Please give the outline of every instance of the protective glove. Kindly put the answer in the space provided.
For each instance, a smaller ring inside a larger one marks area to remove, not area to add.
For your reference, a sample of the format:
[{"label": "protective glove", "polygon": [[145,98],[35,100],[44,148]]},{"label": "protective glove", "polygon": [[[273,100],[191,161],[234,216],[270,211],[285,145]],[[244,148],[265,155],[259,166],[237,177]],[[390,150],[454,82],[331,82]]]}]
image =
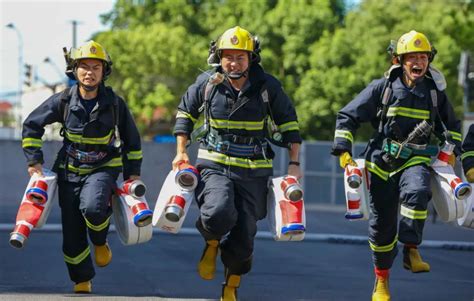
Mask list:
[{"label": "protective glove", "polygon": [[470,168],[466,173],[465,172],[466,178],[470,183],[473,183],[474,181],[474,167]]},{"label": "protective glove", "polygon": [[456,161],[456,156],[453,154],[451,154],[448,158],[448,164],[452,166],[454,168]]},{"label": "protective glove", "polygon": [[340,165],[343,169],[348,165],[355,166],[357,166],[357,164],[352,158],[351,154],[347,152],[343,152],[339,157],[339,161]]}]

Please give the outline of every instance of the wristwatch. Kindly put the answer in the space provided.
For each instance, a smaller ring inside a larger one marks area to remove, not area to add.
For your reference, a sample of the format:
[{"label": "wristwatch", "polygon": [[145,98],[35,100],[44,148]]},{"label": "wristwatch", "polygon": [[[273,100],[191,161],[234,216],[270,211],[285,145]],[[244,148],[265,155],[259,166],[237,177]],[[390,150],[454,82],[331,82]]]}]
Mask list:
[{"label": "wristwatch", "polygon": [[289,161],[290,162],[287,164],[292,165],[300,166],[300,162],[296,161]]}]

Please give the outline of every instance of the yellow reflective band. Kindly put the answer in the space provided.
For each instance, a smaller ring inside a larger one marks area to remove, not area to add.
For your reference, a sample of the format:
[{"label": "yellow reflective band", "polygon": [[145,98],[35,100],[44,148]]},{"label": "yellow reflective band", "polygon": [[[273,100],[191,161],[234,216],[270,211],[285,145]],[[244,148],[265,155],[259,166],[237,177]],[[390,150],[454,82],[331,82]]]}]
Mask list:
[{"label": "yellow reflective band", "polygon": [[[107,167],[119,167],[123,165],[122,162],[122,158],[114,158],[109,161],[99,166],[90,168],[82,167],[76,167],[70,164],[68,164],[68,170],[69,170],[77,174],[82,175],[88,174],[100,168]],[[60,164],[59,168],[63,169],[65,168],[64,164]]]},{"label": "yellow reflective band", "polygon": [[469,151],[467,152],[466,152],[461,155],[461,159],[464,160],[466,158],[470,157],[474,157],[474,151]]},{"label": "yellow reflective band", "polygon": [[452,139],[455,140],[462,142],[460,141],[462,141],[462,137],[461,133],[453,131],[449,131],[449,132],[452,136]]},{"label": "yellow reflective band", "polygon": [[93,138],[89,137],[84,137],[80,134],[73,134],[69,132],[66,129],[65,134],[66,132],[66,138],[73,142],[77,143],[86,144],[108,144],[110,141],[113,133],[112,129],[106,136],[102,137]]},{"label": "yellow reflective band", "polygon": [[110,217],[107,218],[102,224],[98,225],[94,225],[90,222],[84,217],[84,218],[86,222],[87,227],[94,231],[98,232],[104,229],[108,226],[110,221]]},{"label": "yellow reflective band", "polygon": [[419,156],[415,156],[411,158],[406,162],[399,168],[389,174],[390,177],[394,175],[404,169],[411,166],[420,164],[421,163],[425,164],[429,166],[431,162],[431,158],[427,157]]},{"label": "yellow reflective band", "polygon": [[430,165],[431,161],[431,158],[427,157],[419,156],[415,156],[411,158],[400,167],[394,171],[392,172],[388,172],[384,170],[378,166],[374,163],[366,160],[366,164],[367,168],[370,172],[375,174],[377,175],[382,179],[386,181],[388,178],[394,176],[394,175],[408,167],[415,165],[422,164]]},{"label": "yellow reflective band", "polygon": [[386,181],[387,179],[388,181],[389,173],[385,171],[378,166],[374,163],[366,160],[365,164],[366,164],[367,169],[372,173],[376,174],[377,175],[382,179]]},{"label": "yellow reflective band", "polygon": [[131,151],[127,153],[127,156],[128,160],[139,160],[143,158],[143,155],[141,150],[139,151]]},{"label": "yellow reflective band", "polygon": [[388,252],[392,251],[397,243],[398,237],[399,236],[395,236],[395,238],[393,242],[388,245],[382,246],[377,246],[371,242],[369,241],[370,248],[375,252]]},{"label": "yellow reflective band", "polygon": [[427,210],[420,211],[411,209],[402,205],[401,204],[400,213],[401,215],[408,218],[413,219],[419,219],[424,220],[427,218],[427,214],[428,214]]},{"label": "yellow reflective band", "polygon": [[280,132],[295,131],[299,131],[299,126],[297,121],[292,121],[279,125],[278,126]]},{"label": "yellow reflective band", "polygon": [[198,158],[208,160],[226,165],[235,166],[239,167],[252,169],[263,168],[272,168],[272,160],[263,160],[265,159],[253,160],[244,158],[232,157],[223,154],[202,149],[199,149],[198,154]]},{"label": "yellow reflective band", "polygon": [[352,144],[353,142],[353,136],[351,132],[346,130],[336,130],[335,133],[335,138],[343,138],[349,140]]},{"label": "yellow reflective band", "polygon": [[23,138],[22,141],[22,148],[31,147],[36,147],[41,148],[43,144],[43,142],[41,139],[31,138]]},{"label": "yellow reflective band", "polygon": [[251,131],[254,130],[263,130],[264,120],[260,121],[237,121],[233,120],[215,119],[210,119],[210,125],[215,128],[226,129],[242,129]]},{"label": "yellow reflective band", "polygon": [[194,124],[197,120],[197,119],[193,117],[193,116],[186,112],[180,111],[178,111],[176,117],[177,118],[181,118],[190,119]]},{"label": "yellow reflective band", "polygon": [[391,107],[388,109],[387,116],[389,117],[398,116],[396,115],[417,119],[429,119],[430,117],[430,111],[410,108],[404,107]]},{"label": "yellow reflective band", "polygon": [[64,254],[64,260],[65,262],[73,265],[77,265],[81,263],[90,253],[90,250],[89,245],[86,249],[77,256],[75,257],[70,257]]}]

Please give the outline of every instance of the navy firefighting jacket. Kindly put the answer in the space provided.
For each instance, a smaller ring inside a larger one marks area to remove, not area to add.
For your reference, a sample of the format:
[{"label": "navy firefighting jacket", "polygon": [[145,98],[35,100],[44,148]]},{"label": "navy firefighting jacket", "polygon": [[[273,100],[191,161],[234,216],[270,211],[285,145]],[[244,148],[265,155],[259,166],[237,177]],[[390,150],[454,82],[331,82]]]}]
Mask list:
[{"label": "navy firefighting jacket", "polygon": [[[434,81],[427,76],[413,88],[406,87],[402,80],[402,68],[396,68],[391,75],[393,93],[388,103],[388,109],[382,132],[378,134],[379,119],[376,114],[382,107],[382,95],[386,78],[376,80],[371,83],[354,99],[338,112],[337,116],[334,142],[331,154],[338,156],[344,152],[352,153],[353,138],[361,124],[369,121],[377,132],[374,138],[370,140],[365,153],[366,165],[368,170],[385,180],[407,167],[420,164],[430,164],[431,160],[429,156],[413,155],[406,159],[396,159],[394,164],[388,164],[381,158],[384,154],[382,147],[384,138],[389,138],[399,142],[403,142],[416,125],[425,120],[432,124],[434,119],[434,132],[439,138],[444,130],[439,118],[441,118],[452,137],[452,141],[456,146],[455,153],[459,155],[461,143],[460,121],[456,118],[452,107],[445,93],[436,89]],[[436,90],[439,116],[433,108],[433,102],[430,95],[430,90]],[[424,137],[415,144],[429,144],[432,137]]]},{"label": "navy firefighting jacket", "polygon": [[[283,143],[301,143],[296,112],[289,98],[284,92],[279,81],[272,76],[264,72],[263,68],[257,64],[253,64],[249,70],[248,81],[239,94],[235,95],[231,86],[226,80],[215,87],[210,95],[210,126],[221,134],[231,134],[246,137],[256,137],[264,139],[266,132],[264,119],[269,115],[267,106],[262,99],[261,92],[263,85],[268,92],[271,109],[276,124],[283,137]],[[237,177],[247,177],[268,176],[272,175],[272,154],[266,158],[259,156],[252,158],[244,158],[231,156],[208,149],[203,141],[198,153],[197,165],[221,170],[225,169]],[[206,73],[202,73],[193,85],[191,85],[181,99],[178,109],[174,134],[185,134],[189,137],[200,114],[200,109],[204,100],[204,91],[210,75]],[[266,152],[273,154],[269,146]]]},{"label": "navy firefighting jacket", "polygon": [[463,153],[461,157],[462,159],[462,163],[464,171],[466,172],[470,169],[474,167],[474,124],[470,126],[468,132],[465,138],[462,146],[463,150]]},{"label": "navy firefighting jacket", "polygon": [[[78,94],[78,84],[50,97],[32,112],[23,123],[22,146],[29,166],[39,163],[43,164],[42,139],[44,132],[44,126],[56,122],[63,123],[63,145],[56,159],[53,170],[59,173],[59,177],[71,181],[78,181],[82,176],[90,173],[100,168],[111,168],[124,171],[125,180],[131,175],[140,175],[142,157],[141,142],[139,134],[132,116],[123,99],[116,95],[110,87],[106,87],[102,84],[99,88],[98,102],[89,115],[81,103]],[[87,152],[100,152],[106,155],[98,161],[84,163],[69,155],[67,151],[72,149]],[[118,127],[122,143],[121,150],[112,146],[115,139],[114,129],[116,114],[118,114]],[[63,106],[60,102],[66,102]]]}]

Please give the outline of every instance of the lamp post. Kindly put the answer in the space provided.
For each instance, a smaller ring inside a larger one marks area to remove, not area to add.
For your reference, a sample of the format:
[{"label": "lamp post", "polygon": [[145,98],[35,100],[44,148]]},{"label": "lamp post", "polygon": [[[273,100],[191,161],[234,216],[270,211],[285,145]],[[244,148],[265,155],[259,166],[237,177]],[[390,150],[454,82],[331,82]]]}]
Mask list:
[{"label": "lamp post", "polygon": [[17,137],[21,137],[21,127],[23,120],[22,109],[22,105],[21,100],[22,102],[23,79],[23,39],[21,33],[14,23],[10,23],[5,26],[15,31],[17,35],[18,41],[18,88],[17,101],[16,106],[18,110],[17,124],[15,132],[17,133],[13,134]]},{"label": "lamp post", "polygon": [[17,100],[19,105],[21,102],[22,93],[23,79],[23,39],[21,33],[15,25],[14,23],[10,23],[5,26],[15,31],[17,35],[18,39],[18,96]]},{"label": "lamp post", "polygon": [[59,76],[60,78],[61,83],[65,83],[66,81],[65,75],[60,69],[55,62],[48,57],[45,57],[43,61],[45,63],[46,63],[50,64]]}]

